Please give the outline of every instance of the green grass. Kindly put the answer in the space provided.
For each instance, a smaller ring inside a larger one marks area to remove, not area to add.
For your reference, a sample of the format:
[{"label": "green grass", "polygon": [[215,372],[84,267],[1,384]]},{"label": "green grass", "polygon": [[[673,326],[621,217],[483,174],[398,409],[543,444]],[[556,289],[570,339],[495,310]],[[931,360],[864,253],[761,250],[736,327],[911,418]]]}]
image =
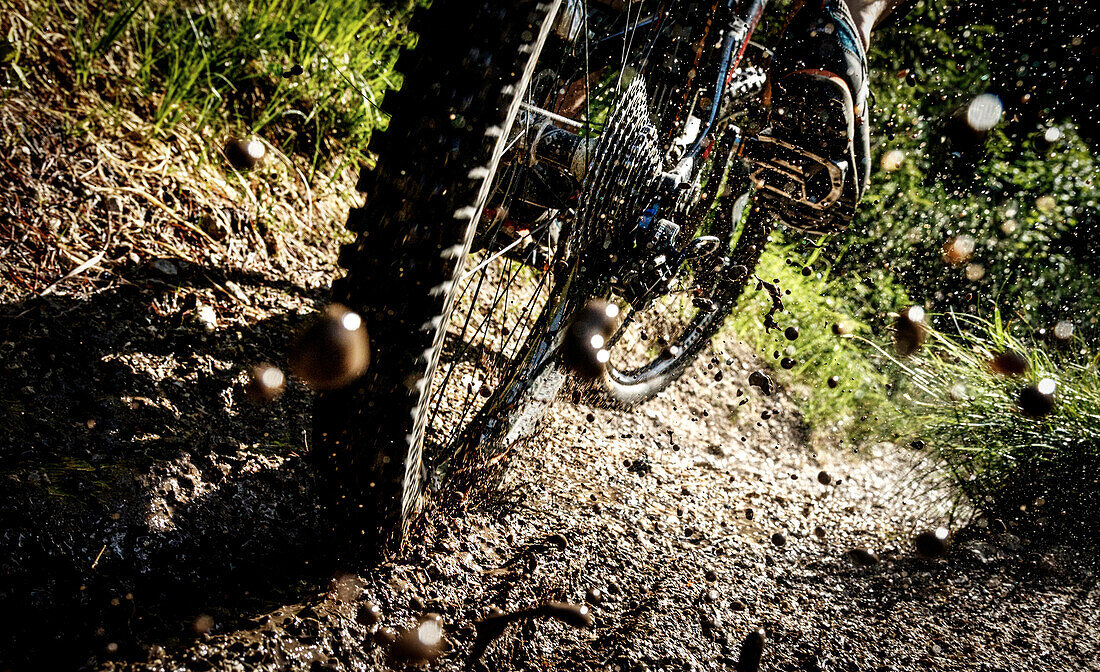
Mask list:
[{"label": "green grass", "polygon": [[[924,348],[910,360],[895,361],[905,378],[904,394],[898,399],[913,441],[921,441],[938,463],[940,476],[947,479],[979,509],[1005,521],[1083,541],[1100,534],[1100,374],[1097,370],[1098,354],[1080,350],[1081,342],[1056,345],[1014,335],[996,312],[991,319],[968,316],[943,316],[951,332],[931,330]],[[1043,379],[1054,381],[1054,410],[1040,418],[1023,413],[1018,399],[1020,390]],[[1029,371],[1016,377],[996,373],[989,364],[996,354],[1011,350],[1025,355]]]},{"label": "green grass", "polygon": [[[305,156],[313,170],[330,163],[342,164],[362,158],[371,131],[386,119],[377,106],[385,90],[398,84],[391,71],[401,48],[414,40],[405,27],[411,3],[399,3],[395,9],[371,0],[269,0],[214,0],[202,3],[131,0],[82,3],[75,0],[34,0],[24,8],[26,21],[55,28],[64,36],[63,52],[53,57],[78,90],[98,92],[109,104],[134,111],[151,125],[151,132],[167,137],[179,123],[205,133],[237,132],[261,134],[287,152]],[[23,41],[33,41],[38,33],[28,32]]]},{"label": "green grass", "polygon": [[[826,261],[819,254],[803,255],[798,244],[787,244],[775,233],[775,240],[766,248],[756,271],[757,278],[776,282],[783,291],[784,312],[776,315],[780,328],[767,333],[763,321],[771,302],[764,291],[746,291],[735,311],[731,326],[738,335],[774,366],[780,379],[792,384],[805,416],[818,440],[829,444],[856,443],[880,437],[883,427],[893,426],[893,405],[888,401],[890,377],[887,360],[867,345],[867,339],[878,338],[886,315],[871,306],[883,306],[885,311],[907,305],[906,293],[888,282],[872,285],[851,277],[833,277]],[[787,372],[779,368],[780,358],[790,356],[798,363]],[[798,339],[792,342],[785,337],[784,330],[791,325],[799,329]],[[807,263],[813,272],[807,276],[801,273]],[[835,375],[838,386],[829,387],[828,380]],[[834,325],[841,325],[842,336],[834,333]]]}]

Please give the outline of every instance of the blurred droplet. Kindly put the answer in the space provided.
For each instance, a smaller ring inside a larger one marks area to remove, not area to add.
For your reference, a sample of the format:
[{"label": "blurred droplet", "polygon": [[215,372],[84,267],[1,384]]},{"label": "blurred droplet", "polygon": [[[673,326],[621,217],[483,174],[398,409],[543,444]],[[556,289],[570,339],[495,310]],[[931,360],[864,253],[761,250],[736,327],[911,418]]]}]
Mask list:
[{"label": "blurred droplet", "polygon": [[195,619],[192,625],[193,629],[197,634],[202,635],[211,631],[214,626],[214,620],[210,615],[204,614],[200,614]]},{"label": "blurred droplet", "polygon": [[990,362],[990,366],[993,371],[999,374],[1007,376],[1014,376],[1021,375],[1027,372],[1029,365],[1028,361],[1024,355],[1015,351],[1009,350],[996,354]]},{"label": "blurred droplet", "polygon": [[1037,418],[1048,415],[1054,409],[1054,402],[1053,393],[1055,389],[1055,382],[1048,378],[1043,378],[1036,384],[1022,388],[1019,392],[1017,398],[1017,404],[1022,413],[1028,417]]},{"label": "blurred droplet", "polygon": [[929,558],[937,558],[942,556],[946,552],[949,533],[946,528],[941,527],[933,531],[923,531],[916,535],[914,539],[914,545],[916,550],[919,555]]},{"label": "blurred droplet", "polygon": [[422,665],[432,662],[444,652],[444,644],[442,620],[438,614],[428,614],[422,618],[414,626],[398,631],[391,647],[390,654],[396,660],[417,665]]},{"label": "blurred droplet", "polygon": [[976,131],[983,132],[990,130],[1000,121],[1004,107],[999,97],[993,94],[984,93],[977,96],[971,101],[966,110],[966,120],[970,127]]},{"label": "blurred droplet", "polygon": [[1075,327],[1073,323],[1065,320],[1061,320],[1056,323],[1053,329],[1053,334],[1056,339],[1063,341],[1067,341],[1073,338]]},{"label": "blurred droplet", "polygon": [[563,361],[567,367],[580,377],[590,379],[598,378],[603,375],[611,353],[603,347],[614,334],[618,327],[619,306],[600,299],[592,299],[577,314],[566,335],[562,350]]},{"label": "blurred droplet", "polygon": [[382,611],[380,606],[372,602],[366,602],[358,607],[356,614],[356,620],[361,624],[368,627],[372,627],[381,621],[382,617]]},{"label": "blurred droplet", "polygon": [[269,364],[261,364],[251,368],[249,372],[249,379],[245,391],[249,400],[255,403],[265,403],[273,401],[279,397],[285,391],[285,376],[281,370]]},{"label": "blurred droplet", "polygon": [[912,306],[899,314],[895,322],[894,343],[896,352],[901,356],[906,357],[916,353],[923,343],[926,336],[926,328],[924,324],[925,312],[921,306]]},{"label": "blurred droplet", "polygon": [[851,561],[858,566],[867,567],[877,564],[879,560],[877,556],[872,552],[864,548],[857,547],[848,550],[846,554]]},{"label": "blurred droplet", "polygon": [[880,163],[882,169],[886,172],[895,172],[900,168],[905,158],[905,153],[898,149],[891,149],[883,154]]},{"label": "blurred droplet", "polygon": [[1049,214],[1055,210],[1057,204],[1055,198],[1049,195],[1043,195],[1036,199],[1036,208],[1044,214]]},{"label": "blurred droplet", "polygon": [[960,266],[970,260],[975,248],[975,240],[971,236],[963,234],[958,236],[953,237],[946,242],[943,247],[942,256],[944,262],[952,266]]},{"label": "blurred droplet", "polygon": [[738,663],[736,668],[738,672],[758,672],[760,668],[762,656],[765,644],[765,632],[762,627],[750,633],[745,639],[741,645]]},{"label": "blurred droplet", "polygon": [[1060,140],[1062,136],[1062,131],[1056,127],[1049,127],[1044,133],[1043,138],[1047,144],[1053,144]]},{"label": "blurred droplet", "polygon": [[971,263],[966,266],[964,273],[968,281],[976,282],[985,276],[985,268],[981,264]]},{"label": "blurred droplet", "polygon": [[542,608],[543,612],[549,617],[578,628],[585,628],[590,627],[595,623],[588,606],[553,601],[545,604]]},{"label": "blurred droplet", "polygon": [[266,154],[266,149],[261,141],[254,139],[230,138],[223,147],[223,152],[230,166],[238,170],[248,170],[256,167],[262,162]]},{"label": "blurred droplet", "polygon": [[360,377],[367,369],[370,359],[370,349],[368,335],[359,315],[338,304],[330,304],[299,333],[291,348],[289,362],[291,371],[315,390],[328,390],[340,388]]}]

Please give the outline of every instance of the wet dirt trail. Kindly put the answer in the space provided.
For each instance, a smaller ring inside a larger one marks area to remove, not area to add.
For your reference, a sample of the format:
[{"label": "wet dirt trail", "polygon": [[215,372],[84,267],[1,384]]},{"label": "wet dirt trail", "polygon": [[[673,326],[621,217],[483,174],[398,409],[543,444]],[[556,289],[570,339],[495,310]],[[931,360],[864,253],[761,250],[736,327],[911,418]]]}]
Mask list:
[{"label": "wet dirt trail", "polygon": [[[782,389],[767,397],[746,383],[763,362],[725,335],[672,390],[632,413],[559,400],[541,436],[523,446],[493,499],[437,506],[400,559],[360,573],[335,572],[306,458],[309,396],[296,382],[277,403],[258,408],[242,401],[245,364],[282,357],[291,331],[322,298],[323,273],[303,286],[182,267],[173,275],[133,272],[127,285],[81,300],[53,299],[6,306],[2,340],[10,362],[2,393],[19,404],[7,406],[3,515],[5,644],[3,669],[287,670],[401,670],[385,639],[426,613],[440,613],[447,649],[431,670],[734,670],[746,635],[765,629],[764,670],[1100,670],[1100,595],[1095,578],[1070,549],[1038,549],[1009,534],[973,527],[957,532],[944,558],[924,559],[913,552],[913,535],[943,524],[941,495],[914,481],[914,454],[882,445],[859,454],[813,451],[795,404]],[[593,625],[579,629],[549,619],[510,625],[477,662],[469,661],[477,623],[496,607],[511,612],[551,600],[590,605]],[[196,323],[197,304],[216,307],[217,325]]]}]

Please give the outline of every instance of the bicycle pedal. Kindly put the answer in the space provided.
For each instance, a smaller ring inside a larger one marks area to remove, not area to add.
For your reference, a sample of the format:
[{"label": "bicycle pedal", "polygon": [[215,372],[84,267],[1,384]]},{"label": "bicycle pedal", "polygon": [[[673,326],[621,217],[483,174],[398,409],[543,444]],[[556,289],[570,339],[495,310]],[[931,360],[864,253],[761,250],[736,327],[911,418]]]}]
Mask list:
[{"label": "bicycle pedal", "polygon": [[741,154],[750,162],[750,176],[758,190],[818,211],[826,211],[839,200],[844,190],[845,180],[850,167],[847,161],[834,162],[772,136],[762,134],[743,139]]}]

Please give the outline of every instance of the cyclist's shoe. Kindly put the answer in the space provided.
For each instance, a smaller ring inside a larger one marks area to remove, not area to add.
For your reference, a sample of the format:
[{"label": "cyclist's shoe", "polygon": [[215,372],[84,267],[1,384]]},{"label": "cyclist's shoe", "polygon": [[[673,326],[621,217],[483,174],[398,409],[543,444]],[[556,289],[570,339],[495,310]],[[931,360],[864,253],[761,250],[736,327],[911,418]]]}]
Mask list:
[{"label": "cyclist's shoe", "polygon": [[865,189],[869,178],[868,89],[867,55],[851,13],[843,0],[807,0],[793,13],[776,50],[771,69],[768,93],[771,105],[770,130],[752,152],[758,184],[762,183],[762,195],[771,200],[789,225],[815,232],[832,232],[846,228]]}]

